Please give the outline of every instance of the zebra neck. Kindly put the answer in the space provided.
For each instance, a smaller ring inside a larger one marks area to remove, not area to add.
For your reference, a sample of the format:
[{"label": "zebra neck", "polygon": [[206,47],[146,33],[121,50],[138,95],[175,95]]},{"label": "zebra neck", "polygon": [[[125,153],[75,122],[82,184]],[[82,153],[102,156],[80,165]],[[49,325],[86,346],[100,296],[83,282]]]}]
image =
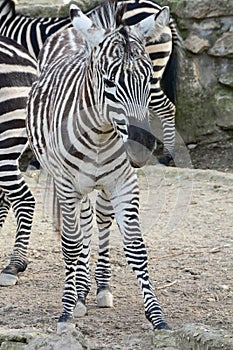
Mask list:
[{"label": "zebra neck", "polygon": [[78,109],[80,113],[80,117],[84,120],[85,125],[87,125],[90,130],[99,130],[103,134],[111,132],[115,129],[115,124],[112,115],[110,111],[109,105],[112,101],[107,101],[104,96],[103,87],[103,83],[98,77],[97,70],[93,62],[87,66],[87,67],[83,77],[83,83],[81,91],[82,96],[79,104]]}]

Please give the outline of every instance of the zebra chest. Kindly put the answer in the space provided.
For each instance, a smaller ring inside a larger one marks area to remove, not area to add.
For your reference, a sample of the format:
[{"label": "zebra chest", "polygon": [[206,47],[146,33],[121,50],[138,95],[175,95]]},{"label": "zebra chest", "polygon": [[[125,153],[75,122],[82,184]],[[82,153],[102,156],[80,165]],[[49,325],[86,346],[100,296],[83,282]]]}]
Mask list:
[{"label": "zebra chest", "polygon": [[50,171],[55,178],[66,178],[72,182],[77,192],[84,195],[96,189],[101,189],[110,187],[115,187],[121,177],[123,168],[130,166],[128,160],[123,143],[122,138],[111,136],[106,141],[106,135],[100,135],[100,137],[94,137],[90,134],[80,138],[76,138],[72,143],[70,138],[69,143],[65,137],[53,147],[49,147],[47,155],[47,159],[50,169]]}]

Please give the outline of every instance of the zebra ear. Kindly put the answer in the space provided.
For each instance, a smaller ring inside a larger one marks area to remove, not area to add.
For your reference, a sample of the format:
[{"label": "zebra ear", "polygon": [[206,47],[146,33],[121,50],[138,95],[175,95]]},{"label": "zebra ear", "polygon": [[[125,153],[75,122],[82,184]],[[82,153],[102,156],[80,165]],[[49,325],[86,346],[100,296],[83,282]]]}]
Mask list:
[{"label": "zebra ear", "polygon": [[139,23],[131,27],[135,27],[132,29],[134,30],[143,36],[147,41],[150,40],[159,40],[160,36],[162,33],[164,29],[164,27],[168,26],[170,18],[170,11],[168,6],[164,6],[157,14],[154,14],[146,18]]},{"label": "zebra ear", "polygon": [[82,34],[82,36],[91,47],[97,47],[99,43],[103,41],[105,32],[103,28],[98,28],[95,23],[82,12],[81,9],[74,4],[71,4],[70,9],[70,13],[71,21],[74,27],[77,31],[77,32]]}]

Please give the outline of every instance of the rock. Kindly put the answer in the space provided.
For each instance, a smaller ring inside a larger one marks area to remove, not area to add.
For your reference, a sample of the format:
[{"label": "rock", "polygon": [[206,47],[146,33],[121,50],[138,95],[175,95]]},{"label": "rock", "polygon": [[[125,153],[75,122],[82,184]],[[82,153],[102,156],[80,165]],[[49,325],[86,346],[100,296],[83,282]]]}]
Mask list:
[{"label": "rock", "polygon": [[184,42],[185,47],[190,51],[196,54],[199,54],[206,50],[210,48],[210,45],[209,41],[201,38],[198,35],[192,34],[188,36]]},{"label": "rock", "polygon": [[232,116],[233,106],[233,91],[229,92],[225,91],[219,91],[214,95],[215,101],[214,105],[215,107],[215,111],[217,116],[216,121],[216,125],[220,127],[221,129],[226,130],[233,130],[233,120]]},{"label": "rock", "polygon": [[184,325],[181,329],[177,331],[176,336],[177,342],[180,346],[179,349],[186,350],[191,350],[195,349],[206,350],[204,349],[213,350],[218,350],[222,349],[229,350],[233,350],[233,335],[229,332],[223,330],[219,330],[213,329],[211,327],[203,325]]},{"label": "rock", "polygon": [[182,18],[194,18],[198,19],[215,17],[224,16],[229,16],[229,14],[233,14],[233,1],[229,0],[214,0],[216,1],[208,0],[197,0],[193,1],[187,0],[180,0],[182,1],[178,1],[175,11],[178,16]]},{"label": "rock", "polygon": [[192,28],[197,32],[204,32],[216,30],[221,28],[221,25],[218,19],[212,18],[214,19],[204,19],[201,21],[194,21],[193,25],[192,23]]},{"label": "rock", "polygon": [[[32,1],[29,1],[22,6],[22,5],[16,7],[17,12],[23,14],[23,15],[36,16],[57,16],[62,17],[69,16],[69,4],[65,5],[63,1],[61,6],[59,3],[55,1],[50,1],[50,3],[47,1],[37,0],[35,1],[36,5],[31,6]],[[101,1],[95,0],[76,0],[75,2],[82,10],[82,11],[86,12],[88,11],[97,5]]]},{"label": "rock", "polygon": [[66,349],[73,350],[88,350],[89,348],[86,341],[83,336],[78,330],[74,330],[71,332],[67,332],[60,335],[54,333],[48,334],[37,331],[29,330],[16,329],[8,330],[0,327],[0,349],[15,350],[62,350]]},{"label": "rock", "polygon": [[25,349],[26,350],[33,350],[37,349],[44,350],[62,350],[66,349],[73,350],[88,350],[89,348],[86,342],[80,332],[74,330],[71,332],[67,332],[60,335],[56,334],[52,334],[48,336],[44,336],[38,337],[31,341]]},{"label": "rock", "polygon": [[[150,346],[150,350],[191,350],[195,349],[204,350],[218,350],[222,349],[229,350],[233,350],[233,336],[229,331],[218,329],[214,329],[209,326],[192,324],[188,324],[175,331],[165,331],[167,330],[156,331],[152,334],[147,334],[143,337],[138,338],[136,335],[125,338],[125,348],[129,348],[131,349],[134,344],[139,345],[140,343],[140,349],[146,349]],[[8,330],[0,328],[0,349],[15,350],[84,350],[90,350],[85,339],[79,331],[74,331],[60,335],[49,333],[51,334],[40,333],[39,331],[21,330],[20,329]]]},{"label": "rock", "polygon": [[223,74],[219,79],[219,82],[222,84],[233,88],[233,72],[232,74],[228,73],[227,74]]},{"label": "rock", "polygon": [[192,150],[196,148],[197,146],[197,144],[188,144],[187,147],[189,150]]},{"label": "rock", "polygon": [[233,58],[233,33],[229,32],[228,32],[226,33],[225,33],[216,41],[214,45],[208,52],[209,55],[215,56],[219,56]]}]

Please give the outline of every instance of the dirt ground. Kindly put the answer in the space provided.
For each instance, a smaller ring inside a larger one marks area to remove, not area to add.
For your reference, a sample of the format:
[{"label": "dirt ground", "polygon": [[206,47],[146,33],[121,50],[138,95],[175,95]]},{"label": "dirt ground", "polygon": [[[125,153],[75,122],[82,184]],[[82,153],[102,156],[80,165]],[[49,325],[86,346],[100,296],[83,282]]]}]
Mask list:
[{"label": "dirt ground", "polygon": [[224,172],[229,172],[233,173],[233,140],[228,140],[230,141],[212,143],[204,145],[198,145],[194,148],[190,150],[190,155],[194,168],[201,169],[212,169]]},{"label": "dirt ground", "polygon": [[[232,228],[233,206],[233,173],[219,172],[212,170],[196,170],[150,166],[139,171],[139,180],[141,192],[141,218],[142,230],[148,250],[150,276],[158,298],[163,309],[166,320],[175,330],[186,323],[200,323],[232,331],[233,317],[233,244]],[[29,250],[29,265],[16,286],[8,288],[0,287],[0,326],[11,328],[20,328],[40,329],[47,332],[55,330],[57,320],[61,311],[61,298],[63,289],[64,269],[59,239],[52,230],[50,211],[49,198],[45,199],[45,178],[38,171],[24,174],[36,198],[37,203]],[[145,333],[152,333],[152,327],[145,318],[142,298],[134,275],[126,263],[118,230],[115,224],[111,236],[112,287],[114,296],[114,309],[98,309],[95,300],[96,291],[94,277],[91,292],[88,298],[88,315],[77,321],[82,333],[87,336],[91,349],[99,350],[106,349],[146,350],[140,341]],[[0,236],[0,263],[1,269],[8,261],[14,243],[15,220],[11,212]],[[97,257],[97,231],[95,226],[92,245],[91,264],[92,277]]]}]

